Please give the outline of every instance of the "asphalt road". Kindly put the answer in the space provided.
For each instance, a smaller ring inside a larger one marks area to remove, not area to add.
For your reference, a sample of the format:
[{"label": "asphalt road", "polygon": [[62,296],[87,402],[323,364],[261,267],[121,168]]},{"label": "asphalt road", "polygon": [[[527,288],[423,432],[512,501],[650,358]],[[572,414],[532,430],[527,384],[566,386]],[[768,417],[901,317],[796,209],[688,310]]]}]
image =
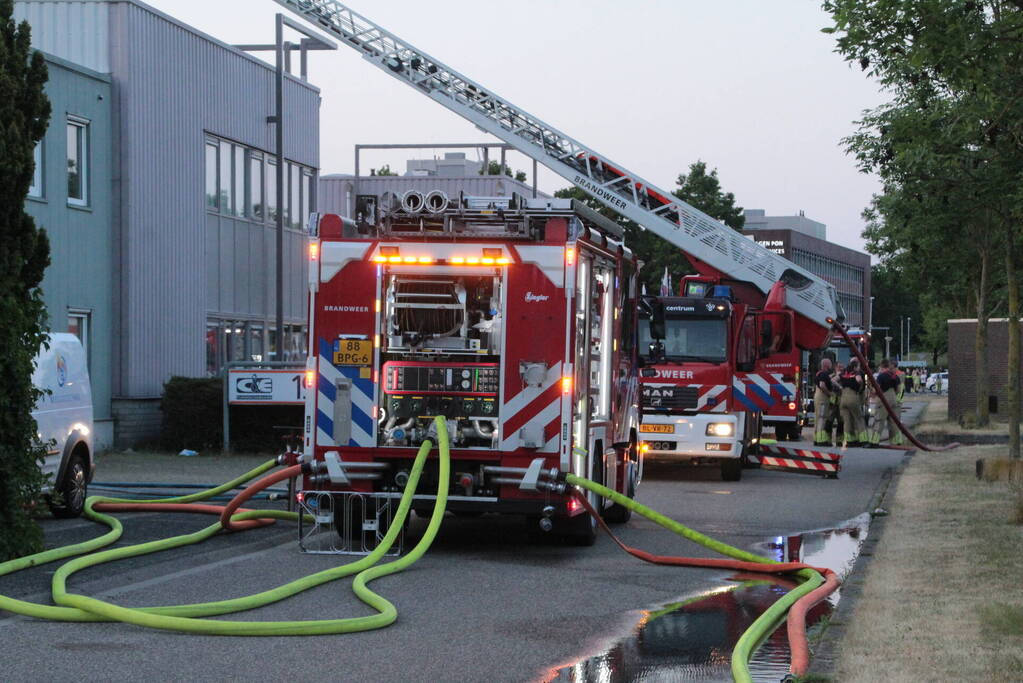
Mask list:
[{"label": "asphalt road", "polygon": [[[116,680],[141,677],[184,681],[250,678],[304,680],[534,681],[552,677],[557,669],[603,650],[634,628],[643,611],[727,586],[728,573],[647,565],[625,554],[603,535],[591,549],[530,544],[521,519],[486,516],[476,519],[447,517],[431,550],[407,572],[377,580],[372,587],[397,605],[399,621],[383,631],[333,636],[249,638],[191,636],[116,624],[51,623],[0,613],[4,679],[28,681],[64,678]],[[746,549],[776,536],[832,526],[866,512],[879,486],[905,454],[901,451],[848,449],[839,480],[761,470],[746,470],[741,482],[722,483],[715,470],[649,463],[637,499],[700,531]],[[300,554],[294,529],[282,523],[264,529],[215,537],[206,543],[89,569],[72,578],[70,590],[131,606],[196,602],[250,594],[344,562],[344,557]],[[262,620],[326,619],[370,614],[351,592],[349,580],[343,579],[235,618]],[[122,515],[126,531],[119,546],[191,531],[213,520],[184,515],[135,513]],[[625,542],[657,553],[709,556],[708,552],[668,533],[642,518],[617,528]],[[54,564],[0,579],[0,594],[47,602]],[[45,520],[44,526],[49,547],[79,541],[102,531],[85,520]],[[421,534],[426,520],[414,520],[409,531],[413,541]],[[922,404],[910,402],[907,417],[912,418]]]}]

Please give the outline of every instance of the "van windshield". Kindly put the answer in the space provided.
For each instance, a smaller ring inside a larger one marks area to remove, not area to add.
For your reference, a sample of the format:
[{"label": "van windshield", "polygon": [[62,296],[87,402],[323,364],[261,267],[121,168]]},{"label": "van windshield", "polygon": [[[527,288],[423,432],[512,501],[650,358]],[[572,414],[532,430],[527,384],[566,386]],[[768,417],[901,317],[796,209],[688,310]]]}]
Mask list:
[{"label": "van windshield", "polygon": [[[722,318],[670,318],[665,320],[665,337],[663,341],[665,358],[669,360],[695,360],[718,363],[726,360],[727,338],[726,320]],[[640,326],[640,353],[649,359],[650,353],[650,345],[655,341],[650,334],[649,324],[645,320]]]}]

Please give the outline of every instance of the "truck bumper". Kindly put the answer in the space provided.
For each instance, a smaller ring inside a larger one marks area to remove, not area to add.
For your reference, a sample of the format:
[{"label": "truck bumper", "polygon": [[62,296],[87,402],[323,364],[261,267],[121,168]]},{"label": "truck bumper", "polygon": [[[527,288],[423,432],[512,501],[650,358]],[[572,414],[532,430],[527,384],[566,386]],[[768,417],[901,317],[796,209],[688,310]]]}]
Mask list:
[{"label": "truck bumper", "polygon": [[[739,459],[742,450],[739,438],[743,431],[743,426],[735,414],[709,414],[683,415],[647,415],[643,417],[640,430],[641,449],[645,456],[653,459],[686,461],[700,459]],[[708,435],[708,427],[723,424],[731,425],[731,436]]]}]

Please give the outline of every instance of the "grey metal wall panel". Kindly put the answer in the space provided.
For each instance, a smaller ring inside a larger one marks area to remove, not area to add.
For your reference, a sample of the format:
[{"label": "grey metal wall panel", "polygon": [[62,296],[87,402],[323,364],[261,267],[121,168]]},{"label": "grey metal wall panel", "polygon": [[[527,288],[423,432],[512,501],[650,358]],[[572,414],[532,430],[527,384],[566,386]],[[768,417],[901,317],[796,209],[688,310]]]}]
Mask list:
[{"label": "grey metal wall panel", "polygon": [[219,259],[220,252],[218,218],[210,214],[206,214],[206,244],[204,256],[205,270],[205,297],[207,307],[211,310],[218,310],[222,307],[221,296],[221,290],[219,283],[220,264]]},{"label": "grey metal wall panel", "polygon": [[32,44],[40,50],[101,73],[109,73],[108,28],[108,4],[97,2],[67,1],[48,0],[44,2],[15,2],[14,17],[16,21],[28,20],[32,27]]},{"label": "grey metal wall panel", "polygon": [[[251,266],[235,260],[236,245],[228,219],[218,218],[218,283],[207,282],[200,264],[214,262],[205,251],[212,242],[203,200],[203,140],[206,132],[267,151],[273,147],[273,128],[265,122],[273,106],[273,72],[269,67],[135,2],[109,4],[110,59],[119,117],[121,181],[120,188],[122,267],[120,377],[119,394],[134,397],[159,396],[164,382],[173,374],[197,376],[205,370],[204,330],[208,310],[239,311],[240,302],[257,300],[254,292],[239,293],[236,273]],[[287,158],[318,168],[318,90],[291,78],[286,85]],[[304,268],[301,251],[289,251],[288,272],[297,273]],[[289,292],[289,318],[297,314],[297,292]],[[215,303],[206,298],[214,286],[224,298]],[[248,288],[266,286],[255,277],[246,280]],[[301,287],[301,276],[286,280],[291,287]]]}]

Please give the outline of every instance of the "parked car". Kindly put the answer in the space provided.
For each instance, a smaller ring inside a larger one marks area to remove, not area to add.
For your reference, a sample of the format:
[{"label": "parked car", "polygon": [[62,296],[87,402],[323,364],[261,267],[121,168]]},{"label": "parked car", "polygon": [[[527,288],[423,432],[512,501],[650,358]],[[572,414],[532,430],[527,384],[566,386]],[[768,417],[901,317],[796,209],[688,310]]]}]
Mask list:
[{"label": "parked car", "polygon": [[925,387],[928,392],[937,392],[937,379],[941,377],[941,389],[942,393],[947,393],[949,390],[949,374],[946,370],[945,372],[933,373],[928,376]]},{"label": "parked car", "polygon": [[39,398],[32,415],[36,422],[38,438],[48,448],[43,468],[50,476],[46,492],[52,513],[58,517],[76,517],[82,513],[87,495],[87,487],[93,476],[95,465],[93,457],[93,413],[91,391],[85,351],[79,339],[74,334],[56,333],[49,336],[48,349],[44,344],[35,360],[35,368],[32,379],[35,386],[47,392]]}]

